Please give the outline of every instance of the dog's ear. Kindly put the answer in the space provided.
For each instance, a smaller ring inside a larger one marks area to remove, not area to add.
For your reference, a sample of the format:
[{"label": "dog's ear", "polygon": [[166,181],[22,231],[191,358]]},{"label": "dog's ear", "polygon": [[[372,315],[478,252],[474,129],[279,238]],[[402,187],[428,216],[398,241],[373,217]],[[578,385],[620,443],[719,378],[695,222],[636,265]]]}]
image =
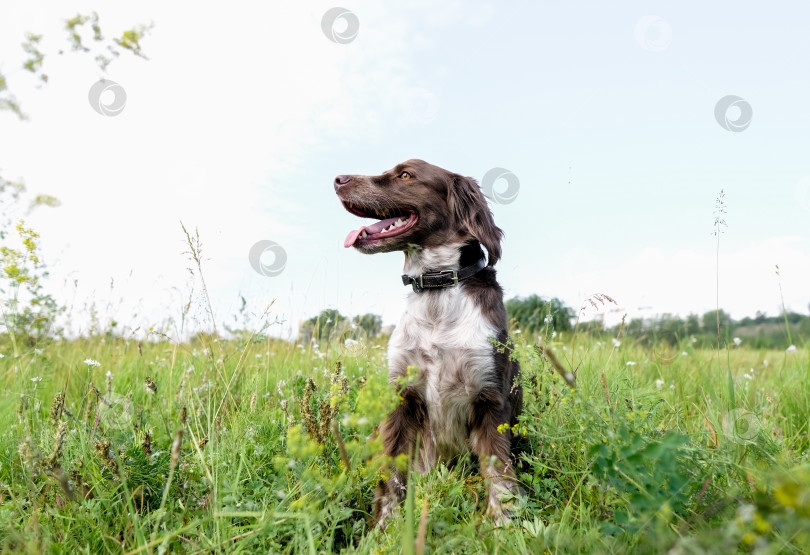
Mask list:
[{"label": "dog's ear", "polygon": [[455,175],[449,185],[448,192],[448,203],[450,211],[457,225],[465,228],[486,248],[488,255],[488,265],[495,266],[501,255],[501,241],[503,234],[502,230],[495,225],[493,217],[486,200],[477,183],[473,178]]}]

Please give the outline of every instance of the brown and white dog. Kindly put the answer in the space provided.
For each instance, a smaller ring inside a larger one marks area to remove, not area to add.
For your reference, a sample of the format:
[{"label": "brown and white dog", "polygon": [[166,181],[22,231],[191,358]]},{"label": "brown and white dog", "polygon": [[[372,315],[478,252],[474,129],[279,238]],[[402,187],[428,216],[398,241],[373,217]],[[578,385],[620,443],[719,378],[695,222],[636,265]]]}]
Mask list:
[{"label": "brown and white dog", "polygon": [[[463,452],[471,451],[478,457],[482,476],[490,481],[487,512],[499,523],[505,520],[501,494],[517,490],[512,458],[512,431],[497,431],[500,424],[514,424],[522,406],[522,391],[518,380],[519,364],[510,358],[507,344],[507,320],[502,291],[493,268],[501,254],[502,230],[496,227],[486,200],[475,181],[414,158],[378,176],[340,175],[335,179],[334,188],[345,209],[355,215],[380,221],[350,232],[343,245],[367,253],[405,251],[403,283],[414,288],[408,297],[406,311],[392,334],[388,351],[390,383],[407,375],[409,366],[418,368],[416,377],[400,388],[401,403],[379,428],[386,455],[412,454],[418,445],[416,468],[423,474],[435,467],[439,459],[451,463]],[[395,470],[391,478],[379,486],[375,500],[375,519],[384,527],[406,492],[406,475]],[[486,263],[481,245],[487,249]]]}]

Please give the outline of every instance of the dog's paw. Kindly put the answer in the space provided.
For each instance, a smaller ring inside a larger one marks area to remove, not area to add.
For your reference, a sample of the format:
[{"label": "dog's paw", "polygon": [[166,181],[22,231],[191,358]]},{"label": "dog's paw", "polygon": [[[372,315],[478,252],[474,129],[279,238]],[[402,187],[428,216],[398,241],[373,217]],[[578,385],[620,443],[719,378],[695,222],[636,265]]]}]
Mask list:
[{"label": "dog's paw", "polygon": [[519,500],[519,496],[522,492],[521,488],[514,480],[506,479],[493,479],[490,486],[488,504],[486,516],[491,519],[496,527],[505,527],[510,523],[515,511],[517,508],[516,504]]},{"label": "dog's paw", "polygon": [[398,514],[400,501],[404,496],[405,487],[403,481],[396,475],[386,482],[380,482],[377,488],[374,501],[374,511],[375,527],[381,530],[385,530],[392,519]]},{"label": "dog's paw", "polygon": [[398,500],[396,498],[384,497],[376,500],[375,507],[375,527],[380,530],[385,531],[389,525],[395,518],[398,512],[399,508]]},{"label": "dog's paw", "polygon": [[490,508],[487,512],[487,517],[491,519],[495,527],[499,528],[508,526],[511,522],[511,511],[508,509],[502,506],[494,509]]}]

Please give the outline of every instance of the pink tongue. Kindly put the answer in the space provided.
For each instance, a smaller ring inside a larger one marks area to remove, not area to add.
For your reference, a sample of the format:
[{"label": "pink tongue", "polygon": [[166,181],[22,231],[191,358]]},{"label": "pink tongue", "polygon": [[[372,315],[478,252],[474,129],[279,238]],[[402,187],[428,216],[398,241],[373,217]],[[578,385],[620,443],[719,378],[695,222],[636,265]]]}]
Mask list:
[{"label": "pink tongue", "polygon": [[376,234],[387,228],[392,224],[396,222],[399,218],[395,217],[379,221],[368,227],[364,226],[357,230],[350,231],[345,240],[344,241],[344,247],[349,248],[353,246],[357,239],[363,231],[366,231],[368,235]]},{"label": "pink tongue", "polygon": [[344,248],[348,248],[352,247],[359,236],[365,228],[363,228],[356,230],[350,231],[349,233],[344,241]]}]

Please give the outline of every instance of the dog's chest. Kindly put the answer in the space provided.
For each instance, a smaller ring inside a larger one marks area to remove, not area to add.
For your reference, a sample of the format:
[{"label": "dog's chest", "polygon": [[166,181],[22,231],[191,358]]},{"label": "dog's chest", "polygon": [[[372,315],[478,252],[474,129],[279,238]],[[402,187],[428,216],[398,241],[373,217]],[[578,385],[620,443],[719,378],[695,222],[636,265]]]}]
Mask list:
[{"label": "dog's chest", "polygon": [[459,286],[434,293],[410,294],[407,308],[389,343],[389,361],[392,380],[407,373],[408,365],[418,368],[416,379],[412,386],[417,388],[427,405],[431,436],[425,439],[432,442],[438,456],[452,457],[468,448],[468,419],[472,402],[484,386],[494,379],[492,338],[496,335],[496,330],[484,316],[475,302]]}]

